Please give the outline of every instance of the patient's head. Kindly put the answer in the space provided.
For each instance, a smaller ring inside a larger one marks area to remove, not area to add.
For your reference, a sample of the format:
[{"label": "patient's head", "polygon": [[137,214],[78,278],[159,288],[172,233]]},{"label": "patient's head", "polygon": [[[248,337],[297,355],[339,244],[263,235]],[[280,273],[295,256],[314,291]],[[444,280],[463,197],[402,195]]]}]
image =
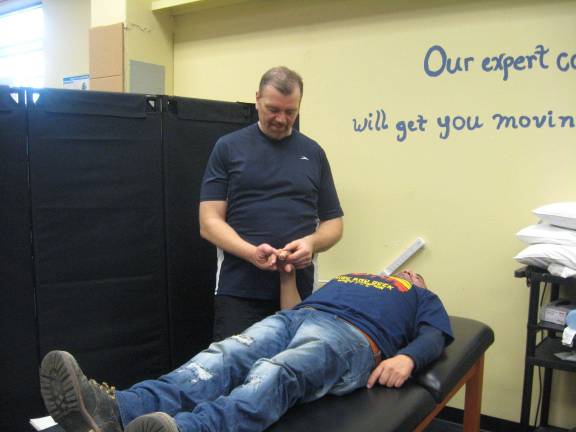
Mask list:
[{"label": "patient's head", "polygon": [[419,274],[410,269],[405,269],[400,272],[393,275],[395,276],[407,280],[408,280],[414,284],[422,288],[427,288],[426,282],[425,282],[423,277]]}]

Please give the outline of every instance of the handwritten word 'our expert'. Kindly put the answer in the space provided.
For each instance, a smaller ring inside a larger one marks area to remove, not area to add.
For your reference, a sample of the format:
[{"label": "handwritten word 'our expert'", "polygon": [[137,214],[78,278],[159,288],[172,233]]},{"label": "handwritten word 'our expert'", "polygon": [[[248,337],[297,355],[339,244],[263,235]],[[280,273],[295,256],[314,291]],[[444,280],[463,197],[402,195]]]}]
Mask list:
[{"label": "handwritten word 'our expert'", "polygon": [[[551,50],[541,45],[537,45],[532,53],[515,56],[504,53],[494,56],[488,56],[483,58],[480,63],[482,71],[500,73],[503,81],[507,81],[512,71],[521,71],[533,69],[549,69],[548,56]],[[450,57],[442,46],[435,45],[429,48],[424,58],[424,70],[427,75],[431,77],[437,77],[445,73],[452,75],[463,72],[468,72],[472,69],[475,59],[473,56],[463,57]],[[558,70],[565,72],[572,70],[576,70],[576,53],[572,55],[566,52],[561,52],[556,57],[555,64]]]},{"label": "handwritten word 'our expert'", "polygon": [[[359,133],[373,131],[381,131],[386,130],[389,128],[385,111],[381,109],[375,111],[375,115],[372,111],[361,122],[353,118],[353,125],[354,131]],[[415,132],[417,131],[424,132],[428,120],[423,117],[420,113],[415,120],[401,120],[395,123],[395,129],[399,132],[396,139],[400,142],[405,140],[409,132]]]}]

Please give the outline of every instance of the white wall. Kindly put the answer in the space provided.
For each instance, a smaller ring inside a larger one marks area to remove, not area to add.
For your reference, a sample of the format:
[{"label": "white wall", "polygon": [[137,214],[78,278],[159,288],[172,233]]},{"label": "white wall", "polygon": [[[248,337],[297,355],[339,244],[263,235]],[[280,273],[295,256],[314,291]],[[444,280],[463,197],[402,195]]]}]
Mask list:
[{"label": "white wall", "polygon": [[91,0],[43,0],[45,27],[46,78],[45,87],[61,88],[63,77],[89,74],[89,37]]}]

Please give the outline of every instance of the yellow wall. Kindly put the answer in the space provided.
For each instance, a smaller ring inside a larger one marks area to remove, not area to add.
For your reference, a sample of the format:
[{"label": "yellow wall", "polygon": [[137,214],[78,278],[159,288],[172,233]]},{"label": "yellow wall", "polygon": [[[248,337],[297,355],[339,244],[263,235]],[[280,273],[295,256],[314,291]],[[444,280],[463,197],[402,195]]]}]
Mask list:
[{"label": "yellow wall", "polygon": [[46,77],[45,87],[61,88],[64,77],[89,74],[89,56],[88,49],[89,45],[90,11],[91,0],[43,0],[45,27]]},{"label": "yellow wall", "polygon": [[91,0],[91,27],[96,27],[112,25],[126,20],[126,0]]},{"label": "yellow wall", "polygon": [[165,69],[165,94],[172,94],[173,84],[173,21],[169,11],[152,12],[150,8],[151,0],[44,0],[46,65],[46,87],[62,88],[62,78],[69,76],[89,74],[89,31],[91,27],[107,26],[121,22],[124,26],[125,89],[130,89],[130,60],[163,65]]},{"label": "yellow wall", "polygon": [[173,88],[173,21],[169,11],[152,12],[149,7],[153,0],[129,0],[127,4],[127,11],[125,37],[125,69],[126,73],[125,88],[130,90],[130,60],[134,60],[164,66],[165,77],[164,94],[172,94]]},{"label": "yellow wall", "polygon": [[[553,61],[560,52],[576,53],[576,2],[520,1],[484,2],[460,1],[294,0],[290,2],[257,1],[176,16],[174,56],[174,94],[185,96],[236,101],[252,101],[259,77],[270,66],[285,64],[301,72],[305,81],[301,130],[319,141],[329,156],[345,214],[345,238],[332,250],[322,255],[320,275],[323,280],[346,271],[380,271],[418,235],[429,244],[410,264],[426,275],[432,288],[439,293],[450,313],[482,320],[494,328],[497,340],[487,355],[483,414],[519,422],[528,293],[523,281],[514,279],[513,270],[520,266],[511,259],[523,246],[514,237],[519,229],[536,221],[529,211],[542,204],[564,200],[576,200],[576,128],[551,127],[497,130],[492,114],[529,115],[575,115],[576,71],[560,72]],[[513,71],[505,82],[501,72],[483,73],[480,63],[485,56],[533,54],[538,43],[550,50],[543,60],[550,68]],[[576,380],[574,375],[558,373],[553,393],[552,422],[568,428],[576,425]],[[443,46],[451,57],[475,57],[469,71],[433,78],[426,75],[423,67],[426,51],[435,44]],[[441,139],[437,116],[478,116],[484,127],[471,131],[452,132],[447,139]],[[353,130],[353,119],[360,120],[379,109],[386,111],[389,130],[358,133]],[[412,132],[404,142],[397,141],[395,127],[400,120],[415,120],[419,114],[428,120],[424,131]]]}]

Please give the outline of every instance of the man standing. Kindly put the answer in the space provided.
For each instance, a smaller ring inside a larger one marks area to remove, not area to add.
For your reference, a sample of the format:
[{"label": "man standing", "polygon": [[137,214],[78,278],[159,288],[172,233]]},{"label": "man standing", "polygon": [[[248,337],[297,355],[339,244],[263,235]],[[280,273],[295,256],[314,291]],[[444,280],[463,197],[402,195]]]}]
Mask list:
[{"label": "man standing", "polygon": [[329,249],[341,238],[343,229],[342,213],[326,154],[317,143],[293,128],[298,115],[303,92],[303,81],[297,73],[285,67],[276,67],[263,74],[256,97],[258,123],[222,137],[216,144],[208,163],[202,185],[200,211],[200,231],[202,236],[218,248],[218,265],[216,283],[214,338],[220,340],[237,333],[279,309],[279,278],[276,259],[279,248],[287,251],[291,254],[284,265],[297,268],[297,282],[301,297],[305,298],[312,292],[316,271],[315,261],[316,253]]}]

